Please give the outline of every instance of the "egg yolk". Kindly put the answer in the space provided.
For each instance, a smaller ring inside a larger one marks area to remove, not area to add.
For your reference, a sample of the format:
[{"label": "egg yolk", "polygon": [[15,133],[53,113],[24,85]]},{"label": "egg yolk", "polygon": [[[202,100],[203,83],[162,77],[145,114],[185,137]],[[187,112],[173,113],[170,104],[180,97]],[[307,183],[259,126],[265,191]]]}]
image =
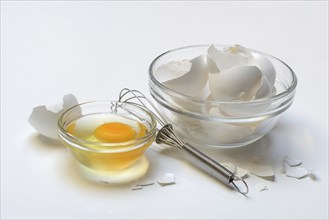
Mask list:
[{"label": "egg yolk", "polygon": [[94,132],[95,137],[100,140],[106,142],[110,142],[115,143],[124,142],[136,139],[137,134],[135,130],[130,126],[129,125],[117,122],[113,122],[109,123],[106,123],[96,128]]}]

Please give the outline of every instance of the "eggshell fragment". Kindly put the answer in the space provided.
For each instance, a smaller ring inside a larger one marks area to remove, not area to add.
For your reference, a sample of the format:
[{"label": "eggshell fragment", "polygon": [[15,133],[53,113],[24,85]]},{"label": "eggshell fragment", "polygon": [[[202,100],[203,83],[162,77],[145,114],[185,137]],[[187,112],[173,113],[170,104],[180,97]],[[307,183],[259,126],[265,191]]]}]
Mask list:
[{"label": "eggshell fragment", "polygon": [[244,53],[244,51],[240,50],[240,47],[236,47],[236,46],[226,48],[224,51],[220,51],[216,49],[214,45],[211,45],[208,50],[208,56],[212,58],[215,62],[218,68],[222,71],[232,67],[240,66],[244,65],[244,66],[249,64],[251,56],[248,54]]},{"label": "eggshell fragment", "polygon": [[77,98],[73,95],[72,94],[68,94],[63,97],[63,102],[52,106],[51,107],[41,106],[35,107],[30,115],[28,119],[28,121],[34,129],[42,135],[49,138],[54,139],[58,139],[58,125],[57,125],[60,115],[69,108],[78,104]]},{"label": "eggshell fragment", "polygon": [[220,106],[218,107],[212,107],[208,110],[208,114],[211,116],[223,117],[224,118],[230,116],[224,112],[223,111],[221,107]]},{"label": "eggshell fragment", "polygon": [[209,56],[207,56],[207,60],[208,68],[210,74],[215,73],[219,73],[220,71],[217,65],[213,59]]},{"label": "eggshell fragment", "polygon": [[175,184],[175,175],[172,173],[165,173],[164,175],[160,177],[157,181],[161,186],[172,185],[170,184]]},{"label": "eggshell fragment", "polygon": [[307,172],[307,176],[311,178],[312,180],[316,180],[317,179],[317,175],[315,174],[313,169],[309,169]]},{"label": "eggshell fragment", "polygon": [[253,61],[251,61],[252,64],[257,66],[262,72],[269,83],[271,89],[271,91],[274,86],[275,81],[276,77],[276,71],[273,65],[270,61],[269,59],[268,59],[263,55],[256,53],[252,53],[253,59]]},{"label": "eggshell fragment", "polygon": [[266,98],[270,97],[272,93],[272,89],[267,79],[263,76],[261,85],[257,91],[255,97],[255,99],[259,99]]},{"label": "eggshell fragment", "polygon": [[131,188],[132,191],[141,190],[144,188],[141,186],[133,186],[135,187]]},{"label": "eggshell fragment", "polygon": [[[190,71],[180,77],[170,80],[164,82],[163,85],[167,86],[168,88],[185,95],[196,98],[202,99],[206,99],[210,94],[210,90],[208,84],[208,64],[207,66],[208,59],[206,55],[202,55],[190,61],[192,65]],[[201,104],[187,99],[172,97],[166,97],[171,100],[170,102],[175,104],[177,108],[186,111],[191,111],[196,112],[203,113],[203,105],[199,105]]]},{"label": "eggshell fragment", "polygon": [[256,93],[260,87],[262,82],[262,74],[258,67],[254,66],[238,66],[222,71],[219,73],[209,75],[209,83],[211,94],[214,99],[218,101],[234,101],[238,100],[247,101],[254,99]]},{"label": "eggshell fragment", "polygon": [[286,170],[286,174],[284,174],[288,177],[297,178],[295,179],[300,179],[308,175],[308,171],[306,169],[299,167],[288,167]]},{"label": "eggshell fragment", "polygon": [[206,55],[202,55],[195,58],[190,61],[192,65],[190,71],[180,77],[167,81],[163,82],[163,85],[179,93],[193,97],[198,97],[200,96],[200,92],[204,89],[207,84],[208,78],[208,74],[207,57]]},{"label": "eggshell fragment", "polygon": [[144,187],[145,186],[149,186],[154,184],[154,181],[150,180],[146,180],[137,184],[136,185],[136,186],[140,186]]},{"label": "eggshell fragment", "polygon": [[242,179],[245,179],[243,178],[247,177],[248,173],[248,170],[242,168],[237,166],[236,169],[236,176],[237,176]]},{"label": "eggshell fragment", "polygon": [[190,71],[192,64],[190,61],[186,60],[181,60],[183,61],[172,61],[168,63],[162,65],[155,71],[155,75],[156,79],[160,82],[162,82],[170,80],[175,79],[182,76],[188,72]]},{"label": "eggshell fragment", "polygon": [[267,185],[266,185],[263,183],[258,183],[256,186],[256,188],[260,191],[268,190]]},{"label": "eggshell fragment", "polygon": [[274,172],[272,166],[263,165],[259,164],[251,164],[249,167],[250,172],[255,175],[261,177],[272,177],[274,176]]},{"label": "eggshell fragment", "polygon": [[301,165],[302,164],[302,160],[295,158],[287,156],[286,155],[283,159],[283,161],[287,163],[288,165],[292,167]]}]

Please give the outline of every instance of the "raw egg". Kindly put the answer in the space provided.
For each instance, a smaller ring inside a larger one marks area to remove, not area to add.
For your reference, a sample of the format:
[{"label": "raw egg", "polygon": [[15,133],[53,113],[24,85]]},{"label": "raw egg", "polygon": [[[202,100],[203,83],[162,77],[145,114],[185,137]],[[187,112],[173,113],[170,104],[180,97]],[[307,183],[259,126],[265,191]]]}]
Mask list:
[{"label": "raw egg", "polygon": [[147,132],[147,128],[143,124],[136,121],[132,119],[121,116],[110,114],[105,114],[101,113],[101,114],[86,115],[71,123],[67,128],[67,132],[76,137],[88,141],[95,142],[118,143],[125,142],[137,139],[145,136]]},{"label": "raw egg", "polygon": [[[71,149],[79,162],[84,165],[96,170],[120,170],[130,166],[140,159],[147,148],[153,141],[153,138],[147,141],[139,141],[139,139],[145,137],[149,131],[147,127],[142,123],[133,119],[119,115],[108,113],[98,113],[96,114],[86,115],[74,120],[67,125],[66,130],[69,134],[83,142],[83,147],[90,149],[88,150],[73,147],[73,146],[65,142],[63,143]],[[100,150],[107,152],[97,152]]]}]

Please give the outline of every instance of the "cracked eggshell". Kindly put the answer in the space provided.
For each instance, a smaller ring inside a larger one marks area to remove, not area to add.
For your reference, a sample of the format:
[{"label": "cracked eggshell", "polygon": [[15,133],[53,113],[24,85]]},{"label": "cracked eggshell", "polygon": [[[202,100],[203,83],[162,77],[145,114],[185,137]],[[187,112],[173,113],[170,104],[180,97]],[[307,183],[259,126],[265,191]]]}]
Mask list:
[{"label": "cracked eggshell", "polygon": [[136,186],[141,186],[142,187],[154,185],[154,181],[152,180],[144,180],[144,181],[137,183]]},{"label": "cracked eggshell", "polygon": [[263,55],[256,53],[252,53],[253,59],[251,62],[252,64],[257,66],[262,72],[270,85],[271,91],[274,86],[276,78],[276,72],[275,68],[269,59],[268,59]]},{"label": "cracked eggshell", "polygon": [[289,156],[285,156],[283,159],[283,161],[287,163],[290,167],[298,166],[302,164],[302,160],[297,158],[294,158]]},{"label": "cracked eggshell", "polygon": [[49,138],[54,139],[58,139],[58,129],[57,124],[58,118],[58,114],[47,109],[46,106],[39,106],[34,108],[28,120],[31,126],[38,132],[42,135]]},{"label": "cracked eggshell", "polygon": [[208,55],[207,58],[208,70],[210,74],[215,73],[219,73],[220,71],[215,61]]},{"label": "cracked eggshell", "polygon": [[249,166],[249,168],[250,172],[255,175],[261,177],[272,177],[274,176],[274,172],[272,166],[263,165],[259,164],[254,164],[254,163]]},{"label": "cracked eggshell", "polygon": [[172,61],[162,65],[155,71],[155,75],[156,79],[160,82],[162,82],[170,80],[175,79],[182,76],[188,72],[190,71],[192,64],[190,61],[186,60],[183,60],[179,61]]},{"label": "cracked eggshell", "polygon": [[63,102],[49,107],[43,106],[39,106],[34,108],[28,119],[28,121],[33,128],[39,133],[44,136],[53,139],[58,139],[58,120],[61,114],[69,108],[74,106],[78,104],[77,98],[73,95],[72,94],[68,94],[63,97]]},{"label": "cracked eggshell", "polygon": [[[266,101],[266,102],[251,104],[246,103],[246,105],[241,105],[239,104],[235,105],[234,103],[230,104],[223,104],[221,108],[223,113],[227,115],[240,117],[238,116],[245,116],[252,115],[260,113],[265,112],[269,109],[272,103],[273,102]],[[267,80],[265,77],[263,77],[261,86],[260,87],[257,91],[254,100],[261,99],[269,98],[271,95],[271,89]]]},{"label": "cracked eggshell", "polygon": [[175,184],[175,175],[172,173],[165,173],[164,175],[160,177],[157,181],[161,186],[172,185],[170,184]]},{"label": "cracked eggshell", "polygon": [[209,84],[211,93],[213,98],[217,101],[234,101],[238,100],[247,101],[254,99],[256,93],[260,87],[262,82],[262,74],[258,67],[254,66],[238,66],[222,71],[219,73],[209,74]]},{"label": "cracked eggshell", "polygon": [[236,176],[237,176],[242,179],[246,178],[248,174],[248,170],[245,169],[237,166],[236,169]]},{"label": "cracked eggshell", "polygon": [[201,94],[200,95],[201,91],[203,91],[207,84],[209,72],[208,73],[207,57],[206,55],[202,55],[195,58],[190,61],[192,65],[190,71],[189,71],[185,74],[177,78],[167,81],[163,82],[163,86],[164,85],[170,89],[179,93],[189,96],[199,98]]},{"label": "cracked eggshell", "polygon": [[255,97],[255,99],[259,99],[266,98],[270,97],[272,94],[272,89],[266,77],[263,76],[262,78],[262,82],[261,85],[257,91]]},{"label": "cracked eggshell", "polygon": [[224,112],[223,111],[220,106],[216,107],[208,107],[211,109],[207,110],[208,115],[211,116],[219,117],[224,118],[226,118],[230,115],[228,115]]},{"label": "cracked eggshell", "polygon": [[305,169],[300,167],[288,167],[286,170],[285,176],[286,175],[288,177],[297,178],[295,179],[300,179],[308,175],[309,172]]},{"label": "cracked eggshell", "polygon": [[[200,99],[205,99],[209,96],[210,92],[208,84],[208,78],[209,72],[207,63],[208,59],[206,55],[202,55],[193,59],[190,61],[192,65],[190,71],[180,77],[164,82],[163,85],[175,91],[188,96]],[[195,112],[204,113],[204,107],[202,104],[188,100],[183,99],[185,98],[167,97],[172,100],[171,103],[175,104],[176,108],[180,109],[184,111],[190,111]]]},{"label": "cracked eggshell", "polygon": [[208,50],[208,56],[212,58],[216,64],[218,68],[222,71],[229,68],[237,66],[246,65],[250,62],[251,57],[250,54],[245,53],[245,51],[240,49],[243,47],[236,46],[225,48],[224,50],[220,51],[216,49],[214,45],[211,45]]},{"label": "cracked eggshell", "polygon": [[269,190],[268,189],[267,185],[263,184],[265,183],[258,183],[256,186],[256,187],[258,190],[259,191]]}]

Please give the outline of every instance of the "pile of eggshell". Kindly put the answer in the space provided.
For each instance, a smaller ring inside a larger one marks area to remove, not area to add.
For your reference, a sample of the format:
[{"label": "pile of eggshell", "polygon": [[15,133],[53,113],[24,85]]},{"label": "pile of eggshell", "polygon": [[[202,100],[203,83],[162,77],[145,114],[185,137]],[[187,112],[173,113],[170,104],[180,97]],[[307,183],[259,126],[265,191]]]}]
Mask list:
[{"label": "pile of eggshell", "polygon": [[[225,167],[237,176],[242,179],[246,179],[252,175],[262,178],[269,181],[274,180],[276,175],[274,171],[273,166],[268,163],[265,158],[257,157],[253,157],[249,163],[246,169],[239,167],[233,163],[229,162],[220,163]],[[312,169],[307,169],[301,166],[302,160],[294,157],[288,156],[283,156],[279,161],[281,164],[281,168],[280,173],[284,174],[287,177],[301,180],[307,177],[311,178],[312,180],[316,180],[317,178],[315,174]],[[256,190],[261,191],[269,190],[269,185],[259,179],[257,180],[261,182],[256,183]]]},{"label": "pile of eggshell", "polygon": [[[263,55],[251,51],[239,45],[225,48],[221,50],[216,49],[214,45],[208,48],[207,54],[202,55],[190,60],[172,61],[161,66],[157,69],[155,74],[158,80],[164,85],[170,89],[182,94],[192,97],[202,99],[225,102],[248,101],[259,99],[264,99],[270,97],[275,91],[274,85],[276,77],[276,72],[272,63]],[[164,76],[166,80],[163,82]]]},{"label": "pile of eggshell", "polygon": [[[191,97],[209,101],[216,101],[212,103],[208,102],[203,106],[192,101],[187,101],[183,99],[172,98],[172,103],[179,109],[183,111],[191,111],[211,116],[216,116],[225,118],[250,116],[267,111],[271,103],[270,101],[247,105],[254,100],[267,100],[276,93],[275,84],[276,76],[276,72],[275,68],[269,59],[264,55],[249,50],[239,45],[237,45],[219,50],[212,44],[208,49],[206,53],[189,60],[175,60],[161,65],[155,72],[156,79],[169,89],[184,95]],[[240,140],[250,135],[255,131],[257,124],[246,124],[242,125],[208,123],[204,123],[188,118],[185,119],[172,113],[171,118],[171,122],[178,125],[193,136],[202,134],[206,132],[206,135],[221,143],[232,143]]]}]

